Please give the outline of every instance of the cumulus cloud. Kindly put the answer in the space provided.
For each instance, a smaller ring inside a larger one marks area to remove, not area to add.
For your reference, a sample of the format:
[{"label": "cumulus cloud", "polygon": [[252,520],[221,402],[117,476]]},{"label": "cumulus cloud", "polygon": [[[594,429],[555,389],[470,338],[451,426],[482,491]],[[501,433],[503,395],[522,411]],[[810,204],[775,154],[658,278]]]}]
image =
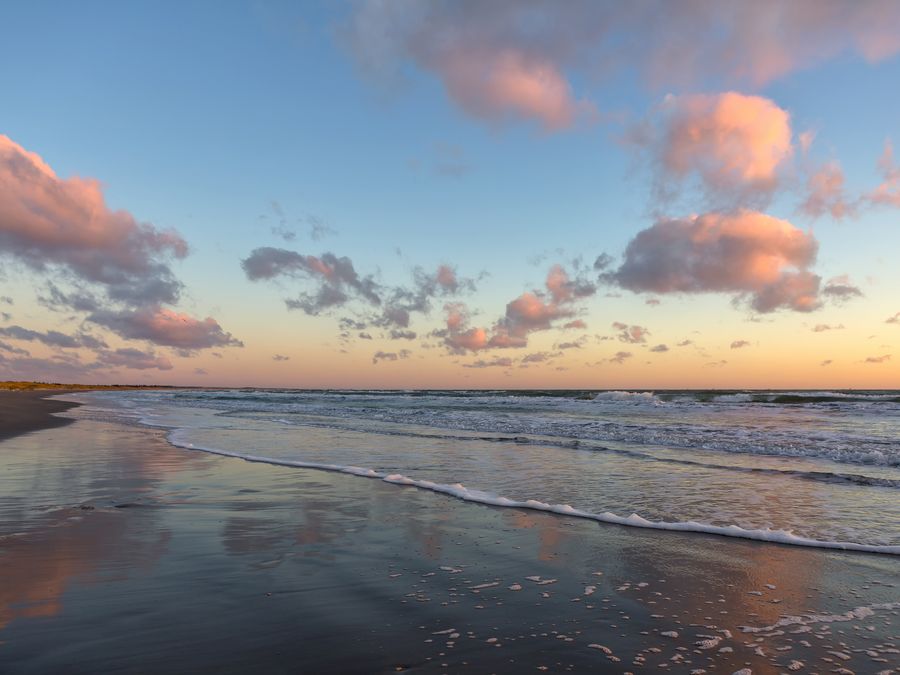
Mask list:
[{"label": "cumulus cloud", "polygon": [[576,76],[596,87],[606,78],[639,75],[650,87],[696,86],[736,80],[756,87],[837,56],[851,53],[874,63],[900,53],[900,37],[894,27],[900,23],[900,7],[893,1],[849,2],[838,0],[811,0],[744,2],[740,0],[702,0],[698,2],[645,1],[636,3],[528,1],[460,2],[455,3],[369,0],[359,4],[342,32],[361,68],[374,75],[390,77],[405,71],[410,65],[437,78],[453,102],[471,116],[493,124],[509,119],[530,119],[549,131],[568,128],[582,116],[593,116],[593,106],[574,93],[570,80]]},{"label": "cumulus cloud", "polygon": [[[96,380],[97,373],[107,373],[114,369],[123,368],[138,370],[154,370],[167,371],[174,368],[168,357],[156,354],[153,350],[143,350],[131,348],[120,348],[114,350],[100,349],[95,352],[95,360],[91,362],[84,362],[77,353],[58,353],[48,358],[35,358],[25,355],[10,359],[0,353],[0,364],[9,377],[36,378],[48,381],[76,382],[86,379]],[[16,350],[15,354],[22,353]]]},{"label": "cumulus cloud", "polygon": [[731,342],[730,347],[732,349],[739,349],[750,346],[752,344],[746,340],[736,340]]},{"label": "cumulus cloud", "polygon": [[618,331],[618,336],[619,341],[632,344],[645,343],[650,331],[646,328],[638,325],[630,325],[619,322],[613,322],[612,327]]},{"label": "cumulus cloud", "polygon": [[186,242],[174,231],[157,229],[151,225],[137,222],[127,211],[114,211],[107,208],[98,180],[78,178],[60,179],[37,154],[28,151],[7,137],[0,134],[0,252],[37,271],[55,268],[80,280],[103,285],[111,300],[137,304],[148,302],[173,302],[177,300],[182,286],[168,266],[169,259],[186,257],[188,250]]},{"label": "cumulus cloud", "polygon": [[621,365],[627,360],[633,357],[633,353],[626,351],[619,351],[614,356],[605,360],[607,361]]},{"label": "cumulus cloud", "polygon": [[373,305],[381,305],[380,288],[372,276],[360,277],[350,259],[327,252],[320,256],[304,255],[290,250],[271,247],[261,247],[252,251],[246,259],[242,260],[241,265],[248,279],[252,281],[273,279],[282,276],[312,280],[318,286],[314,292],[301,294],[297,299],[285,300],[289,309],[300,309],[311,315],[317,315],[323,310],[342,305],[352,297],[361,299]]},{"label": "cumulus cloud", "polygon": [[900,168],[895,164],[892,143],[889,138],[885,143],[883,152],[877,165],[882,175],[882,182],[871,192],[864,197],[872,204],[885,206],[900,207]]},{"label": "cumulus cloud", "polygon": [[575,313],[574,307],[577,302],[596,293],[596,285],[579,276],[572,278],[561,265],[554,265],[550,269],[545,280],[545,290],[525,292],[507,304],[505,313],[490,330],[480,327],[469,327],[469,315],[465,306],[458,303],[445,305],[447,317],[446,330],[440,332],[450,350],[456,352],[475,351],[491,348],[513,348],[526,347],[530,333],[550,329],[557,320],[571,319]]},{"label": "cumulus cloud", "polygon": [[839,163],[831,161],[824,164],[808,175],[806,187],[806,197],[801,206],[801,210],[808,215],[815,218],[828,214],[836,220],[855,215],[857,211],[857,204],[850,200],[846,194],[844,173]]},{"label": "cumulus cloud", "polygon": [[516,119],[536,120],[545,130],[554,131],[570,127],[582,117],[594,115],[594,105],[577,98],[559,64],[551,56],[516,39],[499,42],[491,34],[498,26],[495,22],[513,18],[506,6],[489,9],[487,5],[471,4],[468,8],[411,3],[372,3],[361,4],[346,29],[346,34],[362,66],[370,70],[391,68],[411,59],[418,67],[437,75],[450,98],[469,115],[493,123]]},{"label": "cumulus cloud", "polygon": [[571,310],[545,296],[530,292],[526,292],[508,303],[505,316],[501,321],[500,327],[503,332],[511,337],[524,339],[530,332],[549,329],[553,321],[571,315]]},{"label": "cumulus cloud", "polygon": [[16,325],[5,327],[0,327],[0,336],[23,341],[37,341],[51,347],[62,348],[69,348],[86,347],[91,348],[106,347],[105,342],[89,334],[69,335],[55,330],[37,331],[29,329]]},{"label": "cumulus cloud", "polygon": [[636,235],[626,247],[624,263],[616,270],[603,275],[603,279],[635,292],[670,293],[695,293],[716,292],[736,294],[737,299],[747,298],[754,310],[763,313],[783,308],[806,312],[819,308],[820,278],[808,270],[816,259],[818,244],[812,234],[799,229],[787,221],[753,211],[743,210],[729,213],[714,212],[680,219],[662,219]]},{"label": "cumulus cloud", "polygon": [[885,323],[892,324],[900,324],[900,312],[899,312],[885,320]]},{"label": "cumulus cloud", "polygon": [[379,283],[373,275],[361,275],[350,259],[327,252],[320,256],[306,255],[291,250],[269,247],[262,247],[254,250],[241,264],[247,278],[252,281],[286,278],[313,285],[311,289],[303,289],[297,297],[284,300],[288,309],[299,309],[314,316],[345,305],[361,304],[368,313],[360,319],[344,317],[338,322],[347,339],[350,330],[361,331],[371,326],[391,329],[390,339],[415,339],[416,333],[408,329],[413,315],[417,313],[426,314],[430,312],[434,298],[445,298],[475,290],[475,283],[472,279],[460,278],[453,266],[441,263],[432,274],[417,266],[412,272],[412,284],[392,287]]},{"label": "cumulus cloud", "polygon": [[860,288],[851,283],[849,279],[845,274],[828,280],[822,290],[822,294],[837,302],[843,302],[856,297],[862,297],[863,293]]},{"label": "cumulus cloud", "polygon": [[610,255],[606,253],[602,253],[593,261],[593,269],[598,272],[605,270],[611,266],[616,260]]},{"label": "cumulus cloud", "polygon": [[824,332],[834,330],[840,330],[846,327],[842,324],[833,325],[829,324],[816,324],[812,329],[813,332]]},{"label": "cumulus cloud", "polygon": [[462,364],[466,368],[473,368],[477,369],[495,367],[510,368],[513,364],[513,360],[508,357],[496,357],[490,360],[480,359],[472,363]]},{"label": "cumulus cloud", "polygon": [[[61,179],[37,154],[30,152],[7,137],[0,135],[0,257],[11,258],[31,270],[49,275],[76,288],[68,293],[50,281],[50,295],[42,300],[46,306],[93,313],[87,319],[117,313],[163,311],[160,305],[177,303],[183,287],[170,268],[170,263],[187,255],[189,246],[175,230],[160,230],[150,224],[139,222],[125,210],[112,210],[106,205],[100,183],[93,179],[76,177]],[[152,335],[142,339],[154,340]]]},{"label": "cumulus cloud", "polygon": [[794,153],[789,114],[768,99],[734,92],[720,94],[668,96],[660,107],[657,116],[632,133],[631,139],[647,151],[657,172],[657,190],[664,196],[685,179],[696,178],[713,202],[745,203],[749,200],[765,201],[778,187],[784,168]]},{"label": "cumulus cloud", "polygon": [[837,161],[830,161],[809,172],[805,193],[805,200],[801,205],[801,209],[805,214],[815,218],[827,214],[836,219],[857,216],[864,210],[879,206],[900,207],[900,168],[895,164],[891,140],[887,139],[881,156],[877,164],[882,180],[874,189],[860,194],[852,198],[847,195],[843,171]]},{"label": "cumulus cloud", "polygon": [[820,366],[824,367],[832,364],[834,360],[830,359],[827,359],[820,362]]},{"label": "cumulus cloud", "polygon": [[275,354],[271,359],[277,362],[282,362],[290,360],[290,357],[288,356],[283,355],[279,354]]},{"label": "cumulus cloud", "polygon": [[555,349],[562,350],[577,349],[581,349],[586,339],[587,338],[583,337],[578,340],[572,341],[561,342],[555,345]]},{"label": "cumulus cloud", "polygon": [[669,347],[665,344],[659,344],[650,348],[651,352],[663,353],[669,351]]},{"label": "cumulus cloud", "polygon": [[693,341],[689,339],[685,339],[677,343],[677,347],[682,347],[689,346],[693,344]]},{"label": "cumulus cloud", "polygon": [[865,363],[878,364],[886,362],[891,359],[891,355],[889,354],[878,356],[870,356],[865,359]]},{"label": "cumulus cloud", "polygon": [[170,346],[188,350],[195,350],[213,347],[242,347],[243,343],[224,331],[215,319],[208,317],[201,320],[176,311],[161,307],[149,307],[137,310],[112,310],[98,309],[89,315],[89,320],[107,328],[124,338],[147,340],[156,344]]},{"label": "cumulus cloud", "polygon": [[432,308],[432,301],[437,298],[448,298],[464,292],[473,292],[476,287],[473,279],[459,278],[454,267],[442,263],[432,274],[419,267],[414,268],[412,273],[413,279],[409,287],[399,286],[392,289],[386,294],[385,306],[380,315],[372,318],[372,323],[376,326],[405,328],[409,326],[411,315],[417,313],[428,314]]},{"label": "cumulus cloud", "polygon": [[158,356],[152,350],[147,351],[131,348],[122,348],[110,351],[103,351],[98,354],[97,365],[109,367],[122,367],[139,370],[155,369],[165,371],[173,369],[171,361],[164,356]]},{"label": "cumulus cloud", "polygon": [[395,361],[409,358],[412,353],[410,350],[403,349],[398,352],[386,352],[379,350],[373,356],[372,363],[376,364],[382,361]]},{"label": "cumulus cloud", "polygon": [[554,357],[555,355],[549,352],[536,352],[534,353],[528,354],[521,358],[522,364],[539,363],[545,362]]},{"label": "cumulus cloud", "polygon": [[566,330],[571,329],[579,329],[583,330],[587,328],[587,324],[581,319],[577,319],[566,323],[561,327]]}]

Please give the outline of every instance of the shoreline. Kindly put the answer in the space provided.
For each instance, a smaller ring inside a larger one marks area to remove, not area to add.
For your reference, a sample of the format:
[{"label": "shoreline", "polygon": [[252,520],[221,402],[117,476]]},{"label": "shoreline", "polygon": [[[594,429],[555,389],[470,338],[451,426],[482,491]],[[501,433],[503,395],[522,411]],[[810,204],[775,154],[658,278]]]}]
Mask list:
[{"label": "shoreline", "polygon": [[14,390],[0,389],[0,442],[25,433],[70,425],[75,420],[58,416],[54,414],[68,410],[82,404],[72,402],[52,399],[48,397],[65,394],[76,393],[82,390],[68,389],[42,389]]}]

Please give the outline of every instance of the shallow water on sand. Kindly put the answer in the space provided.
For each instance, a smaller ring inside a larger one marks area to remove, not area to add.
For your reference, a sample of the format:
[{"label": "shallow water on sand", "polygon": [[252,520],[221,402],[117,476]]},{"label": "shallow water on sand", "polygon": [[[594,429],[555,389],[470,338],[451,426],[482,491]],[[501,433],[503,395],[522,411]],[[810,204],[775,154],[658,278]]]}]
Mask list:
[{"label": "shallow water on sand", "polygon": [[[135,672],[285,672],[348,673],[399,672],[621,672],[647,666],[685,673],[699,667],[726,674],[748,666],[755,672],[782,672],[795,660],[809,669],[878,672],[895,662],[899,558],[617,527],[520,509],[482,507],[430,492],[334,473],[245,462],[171,447],[160,430],[83,420],[64,428],[34,432],[0,443],[0,475],[4,476],[0,525],[0,672],[58,673]],[[789,616],[789,625],[769,629]]]},{"label": "shallow water on sand", "polygon": [[226,390],[222,391],[95,392],[74,397],[88,404],[72,415],[121,420],[167,428],[169,441],[181,447],[216,452],[261,461],[340,470],[434,490],[472,501],[547,510],[642,527],[696,531],[822,547],[849,548],[899,554],[900,545],[900,392],[463,392],[333,392]]}]

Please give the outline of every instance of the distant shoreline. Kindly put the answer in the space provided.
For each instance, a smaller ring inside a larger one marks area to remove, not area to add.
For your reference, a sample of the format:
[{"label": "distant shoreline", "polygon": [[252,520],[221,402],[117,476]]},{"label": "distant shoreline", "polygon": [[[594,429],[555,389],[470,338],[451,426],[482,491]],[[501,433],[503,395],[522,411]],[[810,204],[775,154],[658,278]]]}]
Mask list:
[{"label": "distant shoreline", "polygon": [[774,393],[805,393],[820,392],[859,393],[900,392],[898,388],[826,387],[811,388],[805,387],[733,387],[711,388],[707,387],[691,388],[667,387],[595,387],[576,388],[554,387],[515,387],[511,388],[493,387],[462,388],[456,387],[419,387],[415,388],[401,387],[392,388],[372,387],[330,387],[227,385],[216,386],[210,385],[116,384],[53,383],[29,381],[0,381],[0,391],[63,391],[122,390],[197,390],[216,391],[220,390],[241,391],[290,391],[313,392],[370,392],[374,391],[396,394],[411,392],[439,392],[443,393],[462,392],[518,392],[538,394],[592,394],[623,392],[636,393],[653,393],[664,395],[687,393],[711,393],[718,394],[741,393],[755,394]]},{"label": "distant shoreline", "polygon": [[52,383],[29,381],[0,381],[0,391],[79,391],[102,390],[118,390],[123,389],[127,390],[182,389],[189,388],[173,385],[153,385],[115,384],[111,385],[97,384]]}]

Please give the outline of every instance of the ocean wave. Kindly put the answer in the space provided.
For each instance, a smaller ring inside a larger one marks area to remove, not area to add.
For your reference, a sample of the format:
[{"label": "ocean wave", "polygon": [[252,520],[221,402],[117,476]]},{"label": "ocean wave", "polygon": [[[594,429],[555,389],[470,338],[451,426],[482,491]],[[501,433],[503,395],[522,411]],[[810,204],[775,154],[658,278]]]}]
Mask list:
[{"label": "ocean wave", "polygon": [[[883,402],[892,396],[884,392],[862,392],[880,402],[874,409],[859,403],[827,403],[820,407],[728,402],[750,396],[775,396],[742,392],[710,392],[707,402],[683,405],[660,393],[627,391],[600,392],[594,400],[493,395],[484,397],[485,392],[449,392],[438,398],[420,391],[413,400],[406,392],[386,396],[378,393],[324,394],[320,392],[192,391],[154,395],[142,392],[131,404],[137,409],[156,403],[181,407],[214,409],[228,415],[261,414],[281,418],[298,417],[330,419],[366,432],[373,422],[456,432],[519,438],[537,437],[562,447],[618,443],[647,448],[656,447],[745,455],[763,455],[864,466],[900,467],[900,405]],[[815,397],[847,400],[841,392],[817,392]],[[812,393],[786,392],[777,395],[812,398]],[[894,486],[850,478],[844,482]],[[125,397],[117,393],[116,405],[126,405]],[[724,403],[715,403],[715,397],[728,398]],[[862,471],[837,472],[854,476]],[[692,392],[691,396],[706,396],[706,392]],[[842,480],[828,476],[826,481]],[[863,405],[863,411],[852,408]]]},{"label": "ocean wave", "polygon": [[274,458],[252,454],[235,452],[213,447],[197,445],[184,439],[182,430],[174,430],[168,435],[169,442],[176,447],[254,462],[287,467],[328,471],[381,480],[395,485],[408,486],[450,496],[464,501],[499,507],[525,509],[637,528],[706,534],[806,547],[896,555],[900,555],[900,545],[883,545],[813,539],[796,535],[791,531],[767,528],[759,529],[749,529],[734,525],[723,526],[694,521],[674,522],[648,520],[635,513],[628,516],[621,516],[610,512],[594,513],[578,509],[566,504],[552,504],[533,499],[514,500],[486,491],[468,488],[460,483],[448,484],[412,478],[398,473],[380,472],[370,468],[345,465],[308,462]]},{"label": "ocean wave", "polygon": [[775,390],[633,390],[547,389],[493,390],[394,390],[238,389],[234,390],[179,390],[166,393],[176,399],[190,400],[194,399],[250,402],[254,401],[328,399],[439,399],[444,402],[451,399],[481,399],[518,401],[524,399],[546,399],[550,402],[579,401],[641,403],[680,403],[684,404],[705,403],[727,404],[756,403],[779,405],[796,405],[826,403],[900,403],[900,394],[896,391],[822,390],[811,391]]},{"label": "ocean wave", "polygon": [[[731,465],[655,455],[644,452],[622,448],[615,448],[578,440],[564,440],[539,436],[475,435],[463,435],[440,433],[426,433],[406,430],[367,427],[366,433],[387,436],[447,441],[452,441],[545,446],[589,452],[601,452],[619,455],[639,460],[741,473],[780,476],[825,483],[880,487],[900,489],[900,479],[881,477],[855,473],[827,471],[817,471]],[[269,420],[283,425],[343,430],[349,430],[346,426],[308,420],[292,420],[281,417]]]},{"label": "ocean wave", "polygon": [[605,391],[596,393],[590,400],[600,403],[610,401],[630,403],[649,403],[655,405],[660,405],[664,403],[653,391],[626,391]]}]

